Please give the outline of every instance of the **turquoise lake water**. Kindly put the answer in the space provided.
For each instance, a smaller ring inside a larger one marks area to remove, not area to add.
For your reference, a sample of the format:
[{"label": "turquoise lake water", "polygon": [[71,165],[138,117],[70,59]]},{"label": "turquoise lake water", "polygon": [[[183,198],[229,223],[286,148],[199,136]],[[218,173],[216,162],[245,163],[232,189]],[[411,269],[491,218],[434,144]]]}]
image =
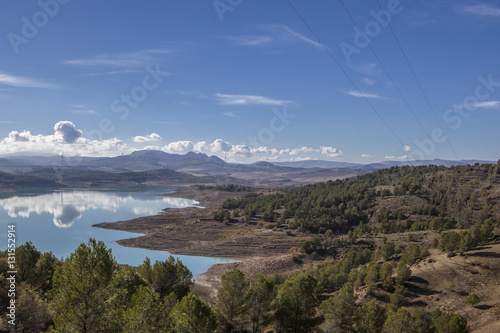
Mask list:
[{"label": "turquoise lake water", "polygon": [[[0,198],[0,228],[2,228],[0,243],[2,250],[7,249],[7,237],[8,225],[16,224],[16,242],[18,246],[28,241],[32,242],[38,250],[45,252],[51,251],[57,258],[66,257],[77,248],[80,243],[85,242],[92,237],[103,241],[110,248],[118,263],[136,266],[141,264],[147,256],[153,263],[157,260],[166,260],[170,254],[165,251],[156,251],[122,246],[116,243],[117,240],[140,236],[140,234],[97,228],[91,226],[97,223],[127,220],[143,216],[156,215],[164,208],[180,208],[193,206],[197,201],[180,198],[171,198],[158,196],[158,194],[173,192],[168,189],[159,189],[128,190],[95,190],[73,189],[46,192],[34,191],[25,191],[20,193],[3,194]],[[194,277],[206,271],[212,264],[233,262],[227,258],[198,257],[194,256],[177,256],[193,273]]]}]

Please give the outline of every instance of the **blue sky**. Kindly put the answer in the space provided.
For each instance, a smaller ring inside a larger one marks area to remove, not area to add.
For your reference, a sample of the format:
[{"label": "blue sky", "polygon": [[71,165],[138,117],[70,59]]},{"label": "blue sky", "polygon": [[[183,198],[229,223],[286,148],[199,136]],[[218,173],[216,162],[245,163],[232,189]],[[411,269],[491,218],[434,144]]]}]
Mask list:
[{"label": "blue sky", "polygon": [[[500,155],[500,72],[499,59],[500,5],[493,1],[415,1],[405,0],[281,1],[245,0],[195,1],[96,1],[56,0],[24,1],[4,0],[0,5],[0,155],[24,151],[92,156],[114,156],[140,149],[157,149],[172,153],[201,152],[245,163],[261,160],[278,161],[318,159],[367,163],[385,160],[431,159],[435,158],[497,160]],[[412,70],[418,79],[424,93],[420,89]],[[392,30],[400,41],[401,51]]]}]

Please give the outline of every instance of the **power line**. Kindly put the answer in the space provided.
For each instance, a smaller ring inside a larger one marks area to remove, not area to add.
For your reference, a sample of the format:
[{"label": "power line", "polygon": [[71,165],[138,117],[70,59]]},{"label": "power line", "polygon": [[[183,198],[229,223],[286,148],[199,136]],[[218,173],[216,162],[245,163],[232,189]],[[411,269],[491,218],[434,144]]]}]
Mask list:
[{"label": "power line", "polygon": [[[389,125],[380,114],[366,96],[360,89],[353,79],[349,75],[343,68],[331,52],[325,45],[312,29],[310,26],[300,13],[293,5],[290,0],[286,0],[286,1],[299,18],[304,24],[319,43],[336,65],[349,80],[356,90],[369,106],[376,114],[393,135],[400,143],[403,147],[405,145],[401,139]],[[412,162],[408,161],[412,166],[414,166]],[[413,159],[415,157],[412,155]]]},{"label": "power line", "polygon": [[388,17],[383,9],[379,0],[377,0],[379,7],[386,18],[387,23],[398,46],[401,51],[403,56],[407,63],[411,72],[417,83],[419,88],[425,99],[437,122],[440,128],[446,136],[448,143],[456,159],[458,160],[458,157],[450,141],[448,136],[445,131],[438,118],[435,111],[430,102],[428,97],[423,88],[405,52],[402,47],[401,43],[397,37]]},{"label": "power line", "polygon": [[[391,76],[370,44],[362,32],[361,35],[365,41],[368,47],[371,51],[388,77],[389,79],[396,89],[398,93],[403,100],[405,104],[410,111],[417,122],[423,131],[429,139],[429,140],[433,141],[425,128],[418,118],[413,109],[409,104],[407,100]],[[346,6],[342,0],[338,0],[348,15],[359,31],[362,31]],[[445,159],[443,155],[437,147],[435,147],[437,152],[440,154],[443,159]]]}]

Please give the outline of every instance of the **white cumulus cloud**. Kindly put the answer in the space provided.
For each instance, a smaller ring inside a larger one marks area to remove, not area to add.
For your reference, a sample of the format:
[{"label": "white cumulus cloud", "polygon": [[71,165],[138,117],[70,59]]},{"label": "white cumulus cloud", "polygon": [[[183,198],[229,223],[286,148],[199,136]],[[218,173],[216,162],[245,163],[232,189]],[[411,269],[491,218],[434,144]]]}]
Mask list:
[{"label": "white cumulus cloud", "polygon": [[291,149],[289,148],[280,150],[279,153],[281,155],[287,155],[294,156],[303,153],[319,152],[320,150],[309,147],[307,147],[303,146],[305,147]]},{"label": "white cumulus cloud", "polygon": [[206,142],[207,141],[201,141],[194,144],[193,150],[197,152],[204,152],[209,150],[209,148]]},{"label": "white cumulus cloud", "polygon": [[34,134],[27,130],[21,131],[11,131],[7,137],[0,141],[0,154],[5,154],[19,152],[36,152],[58,154],[63,154],[67,156],[115,156],[124,152],[130,152],[127,146],[122,140],[115,138],[104,140],[90,140],[83,136],[83,131],[79,129],[70,121],[60,121],[54,125],[54,134],[50,135]]},{"label": "white cumulus cloud", "polygon": [[144,136],[136,136],[132,138],[132,141],[137,142],[146,142],[161,141],[162,139],[163,138],[159,135],[155,133],[151,133],[151,134]]},{"label": "white cumulus cloud", "polygon": [[252,149],[249,147],[245,145],[233,145],[230,151],[231,156],[238,157],[251,157],[253,154]]},{"label": "white cumulus cloud", "polygon": [[[279,149],[265,146],[253,146],[246,144],[233,144],[220,138],[211,142],[183,140],[171,142],[164,145],[153,144],[137,148],[129,147],[125,142],[118,138],[102,139],[90,139],[92,132],[87,132],[77,128],[73,122],[65,120],[58,122],[54,125],[54,131],[52,135],[33,134],[28,130],[19,131],[13,130],[7,136],[0,140],[0,154],[5,154],[21,152],[59,154],[70,157],[78,156],[110,157],[129,153],[140,150],[158,150],[173,154],[184,154],[190,152],[196,152],[228,157],[235,161],[242,159],[247,161],[266,160],[282,160],[286,159],[301,160],[315,158],[320,154],[330,157],[336,157],[343,156],[342,151],[334,147],[322,146],[316,148],[304,146],[297,148],[283,148]],[[132,141],[138,143],[148,143],[162,140],[161,136],[155,132],[147,135],[132,137]]]},{"label": "white cumulus cloud", "polygon": [[343,156],[343,155],[342,151],[341,151],[336,148],[332,147],[321,146],[320,149],[321,150],[321,154],[331,157],[336,157]]},{"label": "white cumulus cloud", "polygon": [[228,152],[231,150],[232,146],[230,143],[225,141],[221,139],[217,139],[212,143],[210,145],[210,150],[213,152]]},{"label": "white cumulus cloud", "polygon": [[385,156],[385,159],[389,160],[398,161],[405,161],[409,160],[409,156],[407,155],[403,155],[401,156]]},{"label": "white cumulus cloud", "polygon": [[80,130],[76,129],[74,124],[72,122],[68,121],[61,121],[57,123],[56,123],[54,127],[55,134],[54,136],[60,141],[64,143],[73,143],[78,139],[82,137],[83,137],[83,132]]},{"label": "white cumulus cloud", "polygon": [[169,153],[184,153],[188,152],[193,151],[194,146],[193,142],[189,141],[179,141],[175,142],[172,142],[167,145],[163,147],[163,150]]}]

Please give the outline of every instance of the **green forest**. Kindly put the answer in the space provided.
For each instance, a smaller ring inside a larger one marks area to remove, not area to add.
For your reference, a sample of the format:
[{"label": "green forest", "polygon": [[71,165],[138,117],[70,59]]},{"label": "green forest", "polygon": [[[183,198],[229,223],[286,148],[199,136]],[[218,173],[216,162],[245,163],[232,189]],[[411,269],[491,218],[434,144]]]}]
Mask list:
[{"label": "green forest", "polygon": [[[119,266],[109,249],[102,243],[90,238],[89,243],[82,243],[66,260],[59,260],[50,253],[41,253],[29,242],[17,248],[16,255],[18,271],[17,277],[16,324],[17,332],[227,332],[262,332],[265,327],[279,332],[468,332],[467,320],[460,315],[435,309],[430,311],[421,308],[411,313],[404,308],[408,291],[404,283],[411,278],[410,265],[428,256],[428,250],[415,245],[404,248],[387,242],[375,252],[353,245],[341,261],[327,260],[288,275],[256,276],[250,281],[239,268],[228,272],[222,278],[222,286],[219,290],[217,306],[213,307],[192,293],[192,274],[182,262],[171,257],[167,261],[151,263],[147,258],[139,267]],[[357,306],[354,290],[365,286],[369,294],[380,288],[392,293],[387,307],[373,301]],[[6,310],[9,300],[7,293],[7,252],[0,257],[1,298],[2,308]],[[486,241],[492,235],[484,235]]]},{"label": "green forest", "polygon": [[352,232],[365,233],[381,232],[386,233],[425,230],[438,230],[468,227],[478,221],[483,221],[491,217],[500,218],[500,202],[498,198],[498,190],[500,183],[500,161],[497,165],[483,164],[459,166],[448,168],[431,165],[416,167],[408,166],[385,169],[351,179],[338,180],[298,187],[290,187],[269,195],[250,193],[243,197],[225,201],[222,206],[222,211],[237,211],[237,216],[243,216],[247,222],[257,219],[270,223],[277,227],[284,227],[312,233],[325,233],[328,229],[337,234]]}]

